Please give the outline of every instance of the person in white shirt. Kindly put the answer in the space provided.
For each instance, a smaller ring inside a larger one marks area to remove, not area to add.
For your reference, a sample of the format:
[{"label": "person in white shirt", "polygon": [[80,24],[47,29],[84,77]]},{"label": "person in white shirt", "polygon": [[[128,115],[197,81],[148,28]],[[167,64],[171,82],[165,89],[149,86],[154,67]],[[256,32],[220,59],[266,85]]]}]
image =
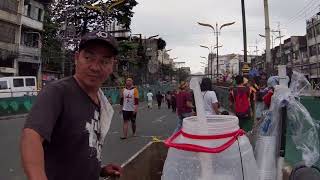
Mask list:
[{"label": "person in white shirt", "polygon": [[152,108],[153,94],[150,89],[148,93],[147,93],[148,107],[149,108],[153,109]]},{"label": "person in white shirt", "polygon": [[206,115],[216,115],[220,114],[219,109],[218,100],[215,92],[213,91],[212,84],[211,80],[208,78],[203,78],[200,86],[202,93],[202,94],[204,101],[204,107]]}]

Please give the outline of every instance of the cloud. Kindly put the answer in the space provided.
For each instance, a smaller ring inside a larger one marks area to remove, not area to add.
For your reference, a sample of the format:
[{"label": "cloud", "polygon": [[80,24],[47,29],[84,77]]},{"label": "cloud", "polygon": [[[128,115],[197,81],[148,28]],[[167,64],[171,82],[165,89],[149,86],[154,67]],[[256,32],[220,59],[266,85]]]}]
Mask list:
[{"label": "cloud", "polygon": [[[199,56],[207,56],[209,50],[199,47],[200,44],[207,45],[214,45],[216,41],[211,29],[197,25],[197,22],[209,23],[213,25],[217,22],[220,24],[236,21],[236,24],[222,29],[221,36],[219,36],[219,44],[223,44],[223,48],[220,49],[221,54],[234,53],[242,53],[243,45],[242,27],[241,4],[241,0],[224,0],[222,1],[214,0],[138,0],[139,5],[134,9],[135,13],[133,18],[132,29],[132,33],[141,33],[146,36],[158,34],[167,42],[168,48],[173,49],[169,54],[173,57],[179,57],[178,61],[186,61],[187,65],[191,67],[192,72],[204,71],[200,66],[200,61],[204,61]],[[291,35],[304,35],[306,30],[305,25],[305,19],[316,13],[319,9],[314,8],[320,2],[317,0],[269,0],[270,22],[271,29],[277,29],[277,22],[281,22],[281,27],[287,38]],[[249,50],[253,51],[257,41],[261,53],[264,48],[265,40],[259,37],[258,34],[264,34],[264,13],[263,0],[246,0],[247,37]]]}]

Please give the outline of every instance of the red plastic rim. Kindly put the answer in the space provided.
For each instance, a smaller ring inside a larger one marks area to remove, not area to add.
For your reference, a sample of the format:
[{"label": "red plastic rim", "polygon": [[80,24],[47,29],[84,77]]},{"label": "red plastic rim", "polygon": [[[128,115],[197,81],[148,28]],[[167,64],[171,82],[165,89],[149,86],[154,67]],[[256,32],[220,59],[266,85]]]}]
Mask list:
[{"label": "red plastic rim", "polygon": [[[237,131],[225,134],[217,135],[194,135],[186,133],[181,130],[176,133],[166,140],[164,143],[169,147],[175,148],[181,150],[195,152],[214,153],[220,153],[222,152],[231,146],[238,138],[240,136],[244,135],[245,133],[242,129],[237,130]],[[221,139],[228,138],[232,138],[222,145],[218,147],[212,148],[196,145],[184,143],[173,143],[173,141],[180,135],[190,139],[207,140]]]}]

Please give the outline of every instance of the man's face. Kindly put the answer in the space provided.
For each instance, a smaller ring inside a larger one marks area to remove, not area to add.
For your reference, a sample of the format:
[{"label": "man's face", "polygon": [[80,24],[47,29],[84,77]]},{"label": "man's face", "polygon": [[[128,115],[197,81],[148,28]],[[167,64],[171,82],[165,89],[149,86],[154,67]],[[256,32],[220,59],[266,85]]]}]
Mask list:
[{"label": "man's face", "polygon": [[129,80],[126,80],[126,85],[127,87],[131,87],[133,84],[132,80],[131,79],[127,79]]},{"label": "man's face", "polygon": [[115,62],[115,57],[111,49],[106,46],[102,44],[96,44],[92,43],[94,44],[87,45],[87,47],[80,51],[75,54],[76,71],[76,75],[82,83],[86,86],[94,88],[100,88],[103,83],[109,76],[113,71],[113,66]]}]

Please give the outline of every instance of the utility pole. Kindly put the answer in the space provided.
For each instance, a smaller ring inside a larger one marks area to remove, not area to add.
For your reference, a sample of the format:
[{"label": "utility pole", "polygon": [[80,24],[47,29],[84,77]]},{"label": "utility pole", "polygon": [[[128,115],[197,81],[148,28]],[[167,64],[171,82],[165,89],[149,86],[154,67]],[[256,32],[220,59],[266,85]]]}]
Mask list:
[{"label": "utility pole", "polygon": [[272,32],[278,33],[278,37],[274,38],[277,39],[279,38],[280,42],[279,46],[280,56],[280,64],[283,65],[284,65],[288,62],[284,62],[283,59],[282,44],[282,37],[284,37],[281,32],[280,23],[279,21],[278,24],[278,30],[273,30]]},{"label": "utility pole", "polygon": [[246,21],[245,8],[245,4],[244,0],[241,0],[242,11],[242,15],[243,31],[243,35],[244,51],[244,63],[247,63],[247,38],[246,25]]},{"label": "utility pole", "polygon": [[266,63],[267,61],[265,69],[270,72],[272,66],[271,65],[271,58],[270,41],[270,30],[269,19],[269,15],[268,0],[264,0],[264,5],[265,21],[265,33],[266,39],[265,37],[266,41]]}]

